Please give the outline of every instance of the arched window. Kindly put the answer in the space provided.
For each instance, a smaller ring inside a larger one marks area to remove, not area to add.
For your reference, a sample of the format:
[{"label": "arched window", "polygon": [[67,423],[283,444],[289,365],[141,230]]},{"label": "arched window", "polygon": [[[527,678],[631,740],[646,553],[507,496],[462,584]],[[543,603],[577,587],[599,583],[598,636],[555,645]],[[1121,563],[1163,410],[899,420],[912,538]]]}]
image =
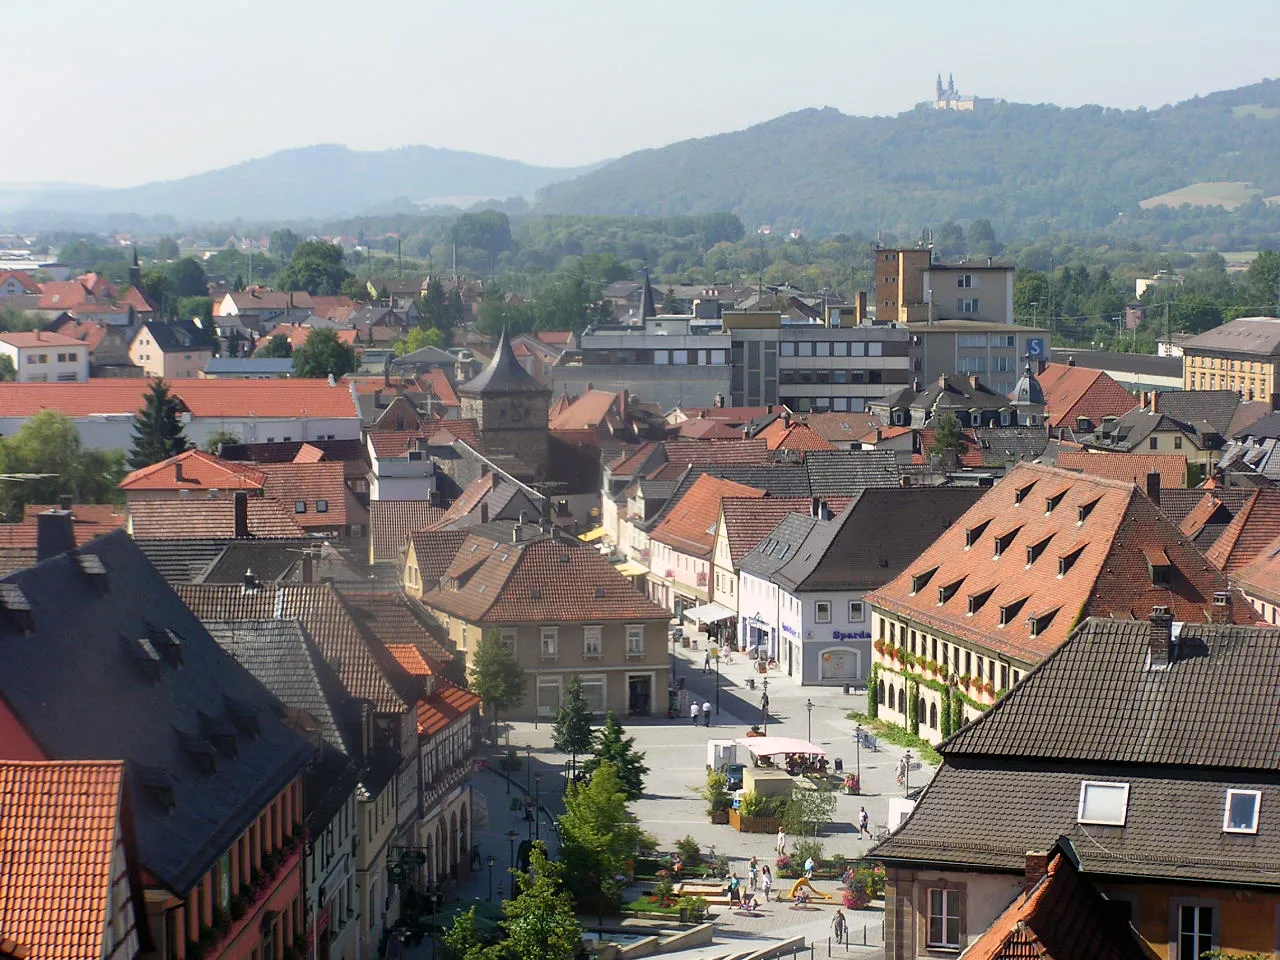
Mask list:
[{"label": "arched window", "polygon": [[460,814],[459,839],[461,855],[463,859],[469,859],[470,855],[471,847],[468,827],[469,827],[468,811],[465,805],[461,809]]},{"label": "arched window", "polygon": [[905,716],[907,712],[906,697],[905,684],[898,694],[898,711]]},{"label": "arched window", "polygon": [[877,687],[877,703],[884,705],[886,697],[885,685],[883,680],[879,680]]},{"label": "arched window", "polygon": [[925,723],[927,715],[926,704],[925,700],[923,696],[918,696],[916,703],[916,717],[919,723]]},{"label": "arched window", "polygon": [[934,729],[938,729],[938,712],[936,703],[931,703],[929,710],[929,726]]}]

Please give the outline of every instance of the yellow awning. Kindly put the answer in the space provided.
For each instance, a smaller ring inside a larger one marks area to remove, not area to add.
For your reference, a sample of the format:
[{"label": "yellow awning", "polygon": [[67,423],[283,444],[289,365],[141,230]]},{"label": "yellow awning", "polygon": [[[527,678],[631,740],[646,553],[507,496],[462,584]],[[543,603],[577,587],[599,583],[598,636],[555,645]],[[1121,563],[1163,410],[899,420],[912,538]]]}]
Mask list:
[{"label": "yellow awning", "polygon": [[649,568],[635,561],[626,561],[615,566],[615,569],[621,574],[628,577],[635,576],[644,575],[649,572]]},{"label": "yellow awning", "polygon": [[583,534],[579,535],[578,539],[584,542],[593,542],[604,537],[606,533],[605,529],[601,526],[593,529]]}]

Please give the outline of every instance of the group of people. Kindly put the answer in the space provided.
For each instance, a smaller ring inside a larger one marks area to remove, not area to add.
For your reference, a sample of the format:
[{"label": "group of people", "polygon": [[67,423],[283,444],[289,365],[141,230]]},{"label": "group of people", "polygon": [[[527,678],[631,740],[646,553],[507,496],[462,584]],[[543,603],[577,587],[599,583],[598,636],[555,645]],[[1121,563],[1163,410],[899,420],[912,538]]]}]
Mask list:
[{"label": "group of people", "polygon": [[696,700],[690,700],[690,717],[695,725],[698,725],[700,718],[703,725],[709,727],[711,723],[711,713],[712,707],[710,701],[703,701],[700,706]]},{"label": "group of people", "polygon": [[740,904],[741,908],[748,911],[756,910],[760,904],[755,895],[757,890],[763,893],[764,901],[769,901],[773,883],[772,871],[768,864],[760,864],[758,857],[753,856],[748,865],[747,891],[742,891],[742,881],[735,872],[731,874],[728,889],[731,904]]}]

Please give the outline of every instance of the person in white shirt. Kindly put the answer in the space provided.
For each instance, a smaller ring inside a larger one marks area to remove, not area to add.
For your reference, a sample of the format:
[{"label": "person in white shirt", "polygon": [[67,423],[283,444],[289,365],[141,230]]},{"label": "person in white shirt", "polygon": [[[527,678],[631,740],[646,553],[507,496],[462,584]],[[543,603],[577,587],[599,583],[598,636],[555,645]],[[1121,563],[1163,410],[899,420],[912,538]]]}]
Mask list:
[{"label": "person in white shirt", "polygon": [[699,710],[699,706],[696,700],[692,700],[690,704],[690,716],[695,725],[698,723],[700,714]]},{"label": "person in white shirt", "polygon": [[709,727],[711,722],[711,705],[709,701],[704,701],[702,705],[702,714],[705,726]]}]

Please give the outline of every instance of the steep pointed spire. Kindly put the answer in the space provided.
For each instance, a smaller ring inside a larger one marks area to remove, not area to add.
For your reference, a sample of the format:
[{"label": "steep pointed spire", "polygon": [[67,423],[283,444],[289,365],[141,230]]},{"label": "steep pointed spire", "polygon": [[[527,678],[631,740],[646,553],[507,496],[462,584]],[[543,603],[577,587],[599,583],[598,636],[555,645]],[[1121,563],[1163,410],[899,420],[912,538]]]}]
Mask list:
[{"label": "steep pointed spire", "polygon": [[132,254],[132,265],[129,271],[129,282],[131,286],[139,290],[142,290],[142,278],[137,248],[134,244]]},{"label": "steep pointed spire", "polygon": [[473,396],[507,393],[551,393],[548,389],[532,377],[516,359],[504,327],[493,356],[483,371],[471,380],[460,385],[457,392],[462,395]]},{"label": "steep pointed spire", "polygon": [[656,302],[650,280],[647,264],[643,269],[643,283],[639,310],[641,321],[657,317]]}]

